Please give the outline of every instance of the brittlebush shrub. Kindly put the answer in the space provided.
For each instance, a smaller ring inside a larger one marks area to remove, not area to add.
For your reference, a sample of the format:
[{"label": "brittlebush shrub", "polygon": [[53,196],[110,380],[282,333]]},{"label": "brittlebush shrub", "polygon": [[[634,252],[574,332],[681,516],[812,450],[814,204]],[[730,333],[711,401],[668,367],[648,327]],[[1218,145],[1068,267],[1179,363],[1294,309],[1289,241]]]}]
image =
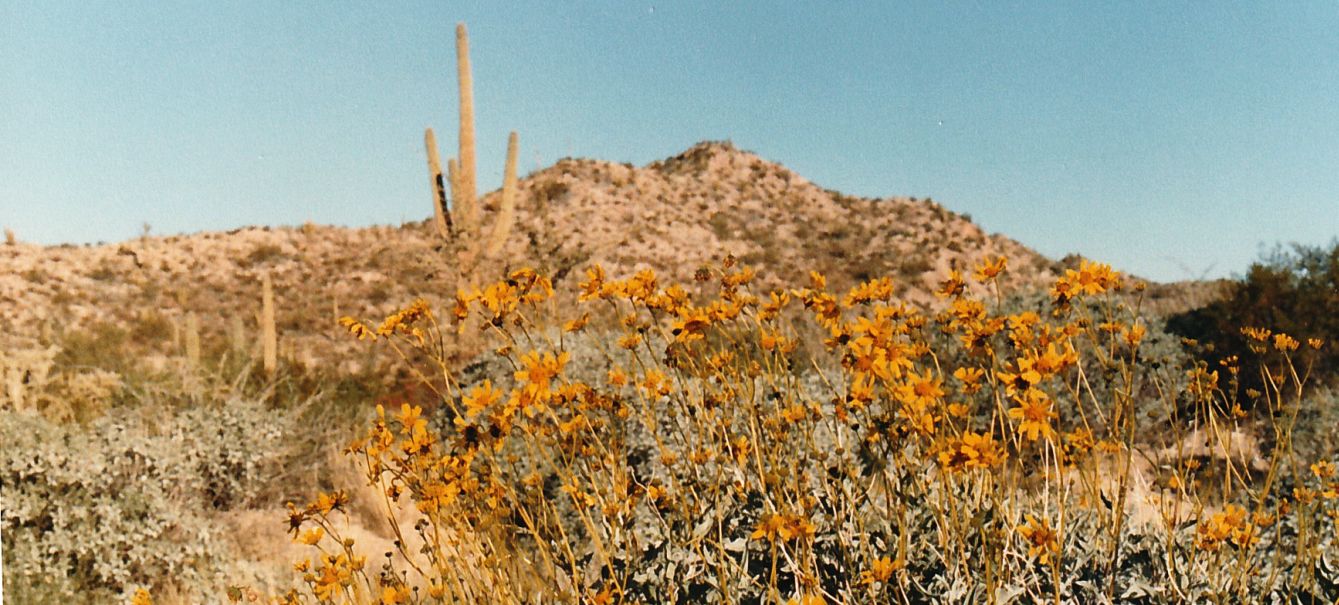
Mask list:
[{"label": "brittlebush shrub", "polygon": [[[350,445],[396,537],[396,553],[366,553],[342,532],[352,500],[346,491],[322,493],[306,506],[290,505],[288,522],[295,539],[320,551],[295,566],[305,588],[274,601],[335,603],[554,602],[612,603],[783,602],[803,603],[964,602],[1238,602],[1275,597],[1327,603],[1339,597],[1335,522],[1339,492],[1332,459],[1298,459],[1289,435],[1308,405],[1303,368],[1325,349],[1324,343],[1256,332],[1262,369],[1277,380],[1253,408],[1242,405],[1230,387],[1244,369],[1233,362],[1150,361],[1144,350],[1150,327],[1137,311],[1142,288],[1103,265],[1084,262],[1057,280],[1044,307],[1006,312],[998,286],[1005,259],[984,261],[969,278],[954,272],[940,288],[945,310],[930,315],[895,300],[891,279],[870,280],[846,292],[830,291],[822,274],[783,292],[752,293],[753,272],[732,262],[699,271],[696,285],[662,285],[650,270],[617,281],[590,267],[573,301],[555,296],[547,278],[523,269],[481,289],[459,291],[453,307],[437,313],[421,300],[377,323],[343,320],[353,336],[383,342],[409,359],[429,358],[415,370],[442,402],[435,416],[409,404],[379,409],[364,437]],[[445,360],[444,351],[461,336],[492,340],[494,374],[474,372],[467,383]],[[971,296],[970,278],[992,293],[984,301]],[[1250,435],[1264,432],[1272,440],[1252,450]]]},{"label": "brittlebush shrub", "polygon": [[280,416],[260,402],[231,401],[172,414],[165,405],[117,408],[85,425],[56,422],[32,413],[0,411],[0,480],[6,602],[20,603],[121,603],[141,586],[181,596],[181,602],[209,602],[218,598],[206,588],[220,586],[229,551],[214,513],[253,501],[285,460],[284,433],[290,430]]}]

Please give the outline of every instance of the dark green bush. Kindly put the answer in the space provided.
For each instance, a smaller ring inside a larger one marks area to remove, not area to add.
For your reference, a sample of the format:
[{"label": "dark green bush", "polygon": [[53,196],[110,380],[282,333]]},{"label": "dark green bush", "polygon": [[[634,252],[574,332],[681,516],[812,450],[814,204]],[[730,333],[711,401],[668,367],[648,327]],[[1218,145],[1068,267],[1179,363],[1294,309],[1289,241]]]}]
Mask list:
[{"label": "dark green bush", "polygon": [[[1168,330],[1183,337],[1196,340],[1204,347],[1204,355],[1214,362],[1236,355],[1244,367],[1251,367],[1260,357],[1250,349],[1248,339],[1241,332],[1241,327],[1256,327],[1286,333],[1303,342],[1302,365],[1311,364],[1312,380],[1332,384],[1339,375],[1339,288],[1339,239],[1327,246],[1294,245],[1289,249],[1277,248],[1252,265],[1244,276],[1231,283],[1224,297],[1206,306],[1169,317]],[[1246,372],[1243,376],[1241,387],[1260,389],[1260,377]],[[1318,351],[1309,351],[1305,341],[1311,338],[1322,339],[1326,344]]]}]

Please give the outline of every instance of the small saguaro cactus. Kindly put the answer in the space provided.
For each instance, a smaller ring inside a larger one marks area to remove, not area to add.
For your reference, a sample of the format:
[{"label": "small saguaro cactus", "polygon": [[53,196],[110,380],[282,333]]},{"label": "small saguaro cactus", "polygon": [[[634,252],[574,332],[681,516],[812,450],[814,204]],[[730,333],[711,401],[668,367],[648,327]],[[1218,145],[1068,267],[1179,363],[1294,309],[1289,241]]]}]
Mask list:
[{"label": "small saguaro cactus", "polygon": [[234,315],[231,320],[230,332],[231,346],[233,353],[240,358],[244,358],[250,355],[252,350],[249,339],[247,337],[244,322],[240,315]]},{"label": "small saguaro cactus", "polygon": [[263,367],[267,375],[273,376],[277,368],[277,332],[275,322],[275,312],[272,282],[268,273],[263,273],[262,278],[262,305],[260,317],[263,361]]},{"label": "small saguaro cactus", "polygon": [[481,256],[494,257],[502,250],[515,220],[516,188],[516,168],[518,153],[518,136],[514,131],[509,134],[507,158],[503,188],[495,223],[488,237],[483,238],[480,224],[482,216],[477,184],[473,96],[468,37],[465,26],[461,22],[456,29],[456,39],[459,98],[459,142],[458,157],[447,159],[447,174],[451,201],[449,209],[444,202],[446,186],[442,182],[441,167],[434,131],[429,127],[425,133],[430,177],[434,199],[434,221],[440,233],[459,242],[460,273],[470,276]]},{"label": "small saguaro cactus", "polygon": [[188,363],[193,367],[199,365],[200,361],[200,331],[198,317],[193,311],[187,314],[185,322],[185,352]]}]

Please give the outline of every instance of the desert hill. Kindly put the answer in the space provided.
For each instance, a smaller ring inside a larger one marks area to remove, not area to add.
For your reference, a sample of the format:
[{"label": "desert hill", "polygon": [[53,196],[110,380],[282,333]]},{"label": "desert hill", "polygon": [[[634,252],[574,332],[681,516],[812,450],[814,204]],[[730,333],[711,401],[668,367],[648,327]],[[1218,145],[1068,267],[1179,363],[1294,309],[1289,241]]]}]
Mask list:
[{"label": "desert hill", "polygon": [[703,142],[673,157],[641,167],[591,160],[564,159],[520,182],[522,206],[527,215],[519,223],[526,236],[513,243],[512,254],[578,264],[594,260],[621,271],[648,266],[686,282],[699,265],[720,261],[729,253],[757,269],[771,287],[801,281],[810,269],[822,271],[840,285],[885,275],[896,276],[902,297],[926,305],[935,299],[931,294],[953,265],[968,268],[983,255],[1008,255],[1022,287],[1048,277],[1053,263],[1007,237],[988,235],[969,220],[929,200],[890,197],[881,199],[857,198],[821,188],[788,169],[723,142]]},{"label": "desert hill", "polygon": [[[1007,237],[986,234],[968,219],[929,200],[858,198],[823,189],[782,166],[721,142],[707,142],[643,167],[585,159],[565,159],[520,180],[516,227],[504,251],[504,265],[533,265],[557,276],[556,288],[572,287],[586,265],[599,262],[615,277],[649,266],[671,281],[688,283],[697,267],[733,255],[758,270],[762,287],[802,283],[811,269],[822,271],[839,288],[873,277],[892,275],[903,298],[920,305],[934,305],[933,290],[953,266],[968,269],[984,255],[1007,255],[1013,287],[1030,288],[1047,282],[1059,266]],[[274,280],[282,354],[293,361],[311,365],[332,354],[347,362],[354,346],[334,328],[338,315],[381,316],[418,295],[441,302],[456,291],[441,242],[427,222],[391,227],[258,227],[166,237],[145,237],[114,244],[46,247],[18,242],[0,247],[0,323],[9,337],[50,341],[50,333],[114,328],[129,342],[163,342],[144,352],[167,353],[180,346],[186,313],[197,315],[208,347],[222,348],[248,338],[259,310],[260,274],[269,273]],[[498,191],[484,198],[485,213],[494,214]]]}]

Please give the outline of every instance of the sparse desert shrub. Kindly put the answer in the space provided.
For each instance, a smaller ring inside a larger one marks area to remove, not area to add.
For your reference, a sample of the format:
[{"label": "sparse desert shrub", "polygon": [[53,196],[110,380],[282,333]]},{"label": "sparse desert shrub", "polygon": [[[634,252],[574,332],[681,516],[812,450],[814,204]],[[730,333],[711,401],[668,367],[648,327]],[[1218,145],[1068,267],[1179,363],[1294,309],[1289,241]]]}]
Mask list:
[{"label": "sparse desert shrub", "polygon": [[250,266],[262,265],[286,258],[283,250],[279,245],[273,244],[260,244],[246,257],[245,262]]},{"label": "sparse desert shrub", "polygon": [[[372,560],[342,535],[339,515],[351,506],[344,491],[327,492],[288,513],[293,535],[323,553],[297,567],[311,597],[332,602],[748,602],[1237,602],[1274,599],[1329,602],[1339,597],[1339,562],[1335,561],[1339,492],[1333,458],[1298,459],[1288,430],[1310,405],[1299,377],[1269,396],[1269,413],[1244,411],[1207,363],[1155,372],[1144,361],[1149,331],[1129,296],[1140,289],[1106,266],[1082,261],[1057,279],[1042,310],[1017,312],[970,296],[967,281],[955,271],[940,289],[948,309],[930,317],[893,299],[893,281],[878,278],[835,293],[817,273],[806,287],[751,294],[752,271],[728,261],[697,276],[715,288],[663,287],[651,271],[612,281],[596,265],[580,285],[581,308],[555,309],[548,279],[523,269],[483,288],[462,290],[445,317],[420,300],[373,325],[348,317],[342,322],[357,337],[428,355],[417,375],[439,397],[440,414],[429,418],[419,406],[379,409],[368,432],[348,448],[386,503],[385,513],[399,540],[392,556]],[[482,332],[493,335],[498,363],[457,374],[439,354],[452,334]],[[1234,453],[1232,444],[1253,425],[1277,435],[1255,467]],[[971,277],[997,296],[1004,259],[986,259]],[[1280,339],[1264,361],[1293,370],[1290,341]]]},{"label": "sparse desert shrub", "polygon": [[202,589],[216,585],[219,564],[224,557],[218,529],[207,512],[245,502],[274,477],[285,450],[280,439],[287,426],[281,417],[252,402],[233,402],[228,405],[197,408],[176,416],[164,415],[162,407],[120,408],[85,426],[55,423],[39,416],[9,411],[0,412],[0,477],[6,596],[15,603],[122,603],[136,587],[151,586],[158,590],[194,595],[188,601],[219,600]]},{"label": "sparse desert shrub", "polygon": [[555,179],[549,179],[535,186],[534,195],[538,203],[542,206],[556,202],[566,195],[569,189],[567,184]]}]

